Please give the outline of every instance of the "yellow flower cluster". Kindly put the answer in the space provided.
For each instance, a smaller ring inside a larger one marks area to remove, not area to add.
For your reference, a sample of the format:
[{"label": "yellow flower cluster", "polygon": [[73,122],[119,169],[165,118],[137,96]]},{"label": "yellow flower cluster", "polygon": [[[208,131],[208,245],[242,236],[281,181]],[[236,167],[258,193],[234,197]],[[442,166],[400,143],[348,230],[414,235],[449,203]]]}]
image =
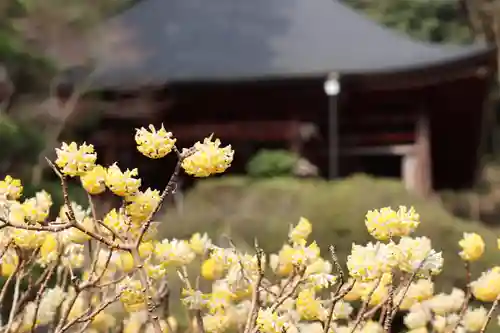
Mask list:
[{"label": "yellow flower cluster", "polygon": [[93,145],[88,145],[85,143],[79,146],[74,141],[68,145],[67,143],[63,143],[61,148],[56,148],[57,158],[55,162],[58,167],[60,168],[62,173],[69,176],[80,176],[93,168],[97,159],[97,154],[95,153]]},{"label": "yellow flower cluster", "polygon": [[[188,309],[190,330],[211,333],[242,332],[279,333],[321,332],[332,333],[382,333],[392,331],[387,325],[399,310],[405,311],[404,322],[408,333],[481,332],[492,317],[487,308],[469,303],[468,293],[456,288],[449,293],[436,293],[433,279],[443,268],[442,253],[433,249],[430,238],[411,236],[422,221],[416,211],[402,206],[395,210],[389,207],[367,212],[365,219],[366,230],[376,240],[363,244],[353,244],[347,260],[347,271],[343,272],[333,247],[328,259],[321,257],[322,249],[311,239],[313,224],[306,217],[300,217],[297,224],[292,225],[280,249],[266,256],[258,246],[246,252],[234,246],[220,247],[205,234],[196,233],[185,239],[157,239],[155,214],[169,190],[144,189],[137,169],[123,170],[115,163],[107,167],[97,164],[97,155],[92,145],[62,144],[57,150],[56,169],[64,183],[67,177],[79,177],[82,186],[89,194],[89,207],[85,208],[67,199],[54,220],[48,218],[53,201],[48,193],[43,190],[31,198],[22,198],[22,183],[9,176],[0,181],[0,274],[14,282],[14,288],[29,279],[39,289],[35,297],[15,294],[9,321],[0,328],[8,332],[30,332],[41,326],[54,327],[57,332],[117,332],[118,318],[123,318],[123,333],[175,333],[179,329],[176,319],[165,312],[172,280],[177,275],[182,286],[181,301]],[[196,177],[205,177],[224,172],[231,164],[234,153],[230,146],[222,147],[220,141],[211,136],[181,152],[176,146],[176,138],[162,126],[158,131],[153,125],[136,130],[137,151],[153,159],[162,158],[174,150],[185,172]],[[500,297],[500,267],[492,267],[470,283],[470,291],[477,300],[496,304]],[[458,256],[469,266],[483,256],[486,245],[481,236],[474,233],[464,233]],[[108,191],[121,198],[122,204],[99,217],[94,206],[94,196]],[[42,269],[43,273],[37,282],[28,275],[33,266]],[[54,278],[57,286],[47,287]],[[350,302],[359,302],[361,306],[353,306]]]},{"label": "yellow flower cluster", "polygon": [[485,244],[481,236],[475,233],[464,233],[464,238],[459,242],[459,246],[463,249],[460,253],[461,258],[466,261],[475,261],[481,258],[484,252],[485,248]]},{"label": "yellow flower cluster", "polygon": [[388,207],[377,210],[369,211],[366,215],[365,223],[369,233],[378,240],[385,241],[391,238],[396,237],[408,236],[411,233],[418,227],[420,216],[415,211],[413,207],[408,210],[406,207],[402,206],[396,211]]},{"label": "yellow flower cluster", "polygon": [[188,153],[192,150],[185,149],[182,153],[188,156],[183,160],[182,165],[186,173],[198,177],[207,177],[211,175],[225,172],[228,167],[230,166],[233,159],[234,153],[230,145],[225,147],[220,147],[221,143],[219,139],[212,140],[212,135],[203,141],[203,143],[199,142],[195,143],[194,148],[193,146],[194,153],[190,154]]},{"label": "yellow flower cluster", "polygon": [[149,125],[149,131],[143,127],[143,128],[136,130],[135,140],[138,146],[138,151],[150,158],[156,159],[164,157],[171,152],[175,145],[176,141],[171,132],[167,132],[163,126],[157,131],[153,125]]},{"label": "yellow flower cluster", "polygon": [[8,175],[7,175],[4,180],[0,181],[0,197],[4,197],[5,199],[12,200],[16,200],[20,198],[22,193],[23,188],[19,179],[15,179]]},{"label": "yellow flower cluster", "polygon": [[[28,278],[29,264],[41,267],[45,271],[37,286],[46,292],[23,309],[13,309],[6,331],[29,332],[33,327],[52,324],[59,331],[68,331],[69,325],[76,326],[76,331],[106,332],[114,326],[117,308],[114,301],[119,300],[123,310],[131,313],[126,322],[125,331],[131,331],[157,332],[159,327],[163,332],[171,332],[176,325],[174,318],[151,320],[148,310],[153,306],[152,299],[164,292],[167,270],[184,268],[196,259],[206,258],[213,246],[207,235],[196,234],[189,240],[157,240],[154,215],[165,195],[154,189],[142,189],[138,169],[123,170],[115,163],[107,167],[97,164],[97,154],[91,144],[63,143],[56,151],[57,158],[52,165],[64,183],[67,177],[78,177],[83,188],[90,194],[88,209],[71,202],[65,192],[65,202],[55,220],[48,220],[53,200],[47,192],[41,191],[31,198],[22,198],[23,187],[20,180],[7,175],[0,183],[0,272],[2,276],[20,280]],[[148,157],[155,159],[162,158],[172,151],[178,152],[179,164],[187,173],[197,177],[204,177],[223,172],[230,166],[234,154],[230,146],[222,147],[219,140],[209,137],[181,153],[175,145],[176,139],[162,126],[158,131],[152,125],[136,130],[135,139],[138,151]],[[248,296],[252,291],[248,284],[243,287],[236,283],[230,288],[236,288],[234,295],[222,286],[211,295],[213,318],[206,317],[207,323],[217,326],[220,321],[216,309],[222,309],[225,300]],[[101,194],[107,190],[122,199],[122,207],[110,209],[102,218],[97,216],[92,196]],[[54,279],[56,274],[61,285],[54,289],[48,289],[46,279]],[[255,260],[246,258],[248,269],[255,269]],[[21,296],[30,301],[32,296]],[[19,303],[17,298],[12,306]]]}]

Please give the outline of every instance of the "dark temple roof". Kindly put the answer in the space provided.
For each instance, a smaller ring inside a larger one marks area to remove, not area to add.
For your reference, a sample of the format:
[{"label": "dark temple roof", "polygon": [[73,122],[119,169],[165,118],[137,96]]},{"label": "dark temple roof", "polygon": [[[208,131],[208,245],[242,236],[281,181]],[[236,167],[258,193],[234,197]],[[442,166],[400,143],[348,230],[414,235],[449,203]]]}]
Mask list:
[{"label": "dark temple roof", "polygon": [[98,69],[94,76],[94,87],[106,88],[161,84],[169,82],[235,80],[318,76],[333,72],[348,74],[390,72],[419,69],[480,56],[490,51],[484,46],[476,45],[463,47],[429,44],[418,42],[379,25],[335,0],[143,0],[135,6],[107,22],[97,37],[101,44],[96,48]]}]

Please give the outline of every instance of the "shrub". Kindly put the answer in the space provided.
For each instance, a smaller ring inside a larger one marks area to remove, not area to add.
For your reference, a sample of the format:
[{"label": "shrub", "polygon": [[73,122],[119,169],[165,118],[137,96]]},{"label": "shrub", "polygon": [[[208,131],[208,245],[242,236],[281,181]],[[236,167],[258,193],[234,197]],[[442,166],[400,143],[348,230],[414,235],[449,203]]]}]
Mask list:
[{"label": "shrub", "polygon": [[[267,239],[276,249],[267,255],[258,241],[246,249],[238,247],[229,235],[224,246],[198,231],[185,239],[155,239],[157,223],[155,217],[165,197],[172,195],[181,168],[192,176],[202,178],[225,171],[233,160],[233,152],[230,146],[220,147],[220,142],[210,137],[188,149],[179,150],[171,133],[151,127],[137,130],[135,138],[139,152],[153,159],[161,158],[173,151],[177,156],[178,162],[168,184],[163,191],[142,188],[137,169],[123,170],[116,164],[107,167],[96,165],[97,156],[91,145],[63,144],[57,151],[57,159],[49,164],[61,181],[64,203],[57,219],[49,219],[52,198],[45,192],[37,192],[34,197],[22,200],[22,183],[9,176],[0,182],[0,248],[1,252],[0,273],[6,280],[2,290],[13,288],[8,316],[2,320],[1,332],[31,332],[43,326],[49,332],[175,332],[179,327],[169,311],[169,298],[173,296],[170,276],[175,275],[183,288],[179,298],[188,311],[190,331],[217,333],[232,331],[271,333],[310,331],[343,332],[390,332],[399,310],[410,310],[403,321],[411,332],[427,331],[427,326],[457,332],[484,331],[500,298],[500,272],[496,267],[487,271],[469,285],[470,291],[480,301],[493,303],[489,315],[484,307],[469,308],[470,300],[463,291],[456,289],[448,294],[435,294],[433,278],[441,272],[443,260],[441,251],[432,249],[430,238],[410,236],[423,223],[415,210],[401,206],[396,210],[385,208],[367,212],[364,224],[348,221],[362,230],[366,228],[372,241],[365,245],[353,245],[344,269],[334,245],[323,258],[320,247],[313,239],[313,223],[301,216],[281,238]],[[484,255],[485,242],[478,233],[463,234],[459,244],[461,251],[459,257],[468,269]],[[123,201],[120,208],[110,210],[102,220],[94,214],[93,197],[109,190]],[[88,210],[73,203],[69,197],[67,184],[70,178],[76,178],[88,194]],[[269,189],[276,195],[286,183],[274,182]],[[296,197],[299,190],[312,191],[301,186],[289,189]],[[5,304],[6,292],[0,292],[0,306]],[[329,244],[341,242],[327,234]],[[42,269],[37,278],[32,277],[33,269]],[[252,216],[246,211],[241,211],[243,219]],[[287,211],[291,211],[294,200],[289,200]],[[227,200],[222,192],[216,200]],[[27,282],[27,289],[22,293],[21,285]],[[317,201],[333,199],[316,197]],[[317,188],[321,183],[309,183]],[[489,245],[494,240],[484,238]],[[205,199],[214,197],[212,192]]]},{"label": "shrub", "polygon": [[[243,244],[252,244],[254,238],[259,239],[260,246],[267,252],[278,251],[280,244],[275,241],[288,231],[290,221],[297,221],[301,215],[309,218],[314,227],[312,236],[318,243],[323,251],[327,251],[330,244],[334,242],[341,261],[349,255],[353,242],[360,244],[371,240],[362,222],[366,212],[374,207],[397,207],[411,203],[421,215],[422,222],[416,234],[428,236],[439,249],[443,250],[446,264],[443,272],[437,279],[438,285],[448,291],[454,286],[465,286],[465,278],[461,269],[463,265],[456,254],[459,250],[456,242],[464,232],[479,232],[491,245],[499,234],[498,229],[486,227],[478,222],[454,217],[437,202],[423,199],[408,193],[399,181],[387,179],[378,179],[363,175],[357,175],[346,179],[332,182],[319,179],[299,179],[279,178],[267,180],[254,180],[243,177],[226,177],[201,181],[189,192],[185,194],[184,207],[197,207],[197,209],[186,209],[182,215],[171,209],[165,216],[160,233],[166,237],[187,237],[195,232],[207,232],[214,237],[218,237],[222,233],[228,233]],[[486,252],[482,261],[475,263],[479,271],[497,263],[497,252],[490,248]]]},{"label": "shrub", "polygon": [[248,162],[247,171],[248,175],[255,178],[266,178],[284,176],[293,176],[294,169],[299,159],[297,155],[287,150],[270,150],[262,149]]}]

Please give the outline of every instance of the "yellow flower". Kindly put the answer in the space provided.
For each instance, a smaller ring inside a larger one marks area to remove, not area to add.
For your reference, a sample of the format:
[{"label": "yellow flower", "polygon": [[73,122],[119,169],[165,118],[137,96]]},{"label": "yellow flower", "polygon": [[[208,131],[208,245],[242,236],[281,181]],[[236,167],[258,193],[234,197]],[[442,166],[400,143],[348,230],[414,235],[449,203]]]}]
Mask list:
[{"label": "yellow flower", "polygon": [[55,163],[63,174],[69,176],[80,176],[93,168],[97,159],[97,155],[94,151],[93,145],[84,143],[78,147],[77,143],[73,142],[69,144],[63,142],[61,148],[56,148],[57,159],[56,159]]},{"label": "yellow flower", "polygon": [[287,276],[293,273],[294,268],[293,261],[292,262],[295,251],[291,246],[285,244],[278,254],[279,255],[272,254],[270,257],[270,263],[271,267],[276,274],[280,276]]},{"label": "yellow flower", "polygon": [[364,292],[364,284],[358,281],[353,281],[353,279],[349,279],[348,284],[346,284],[350,286],[354,282],[352,289],[342,298],[346,301],[356,301],[360,299],[363,296]]},{"label": "yellow flower", "polygon": [[208,250],[212,244],[210,239],[206,233],[205,232],[202,237],[200,233],[194,233],[190,239],[190,245],[192,250],[198,255],[204,255]]},{"label": "yellow flower", "polygon": [[140,318],[132,317],[125,322],[123,330],[123,333],[135,333],[140,332],[144,322],[138,319]]},{"label": "yellow flower", "polygon": [[118,252],[117,251],[118,256],[117,260],[113,262],[117,265],[117,267],[123,271],[123,272],[128,273],[134,270],[135,268],[135,264],[134,259],[131,253],[122,251]]},{"label": "yellow flower", "polygon": [[153,125],[149,125],[149,131],[143,127],[136,130],[135,139],[137,146],[138,151],[144,155],[150,158],[155,159],[161,158],[165,156],[172,151],[176,141],[171,132],[167,132],[163,126],[157,131]]},{"label": "yellow flower", "polygon": [[274,312],[270,308],[266,309],[261,308],[258,313],[256,323],[258,328],[260,332],[265,333],[281,333],[287,330],[288,323],[287,322],[285,316],[281,316]]},{"label": "yellow flower", "polygon": [[142,259],[149,257],[153,252],[155,247],[155,243],[152,241],[149,241],[145,242],[141,242],[138,249],[139,255]]},{"label": "yellow flower", "polygon": [[156,280],[164,279],[167,272],[165,268],[161,263],[159,264],[154,264],[150,261],[149,260],[145,262],[144,267],[145,270],[147,274],[151,279]]},{"label": "yellow flower", "polygon": [[112,230],[116,233],[123,235],[128,231],[129,231],[129,226],[130,224],[128,220],[127,221],[127,217],[122,211],[118,211],[115,209],[113,209],[107,213],[103,220],[103,224],[107,227]]},{"label": "yellow flower", "polygon": [[359,332],[360,333],[383,333],[384,331],[383,327],[379,323],[372,320],[368,320],[362,327]]},{"label": "yellow flower", "polygon": [[[74,227],[69,228],[71,229],[66,230],[65,234],[64,234],[66,238],[65,241],[68,241],[80,244],[86,242],[92,238],[91,236],[84,232]],[[94,221],[89,217],[84,217],[82,221],[80,221],[81,225],[85,230],[90,231],[94,231],[95,227],[94,226]]]},{"label": "yellow flower", "polygon": [[347,266],[351,277],[358,279],[363,282],[373,281],[381,277],[384,273],[388,273],[397,264],[395,252],[393,244],[374,243],[369,243],[365,246],[353,244],[351,253],[348,257],[347,262]]},{"label": "yellow flower", "polygon": [[[229,168],[233,159],[234,153],[230,145],[220,148],[221,143],[219,139],[212,141],[212,135],[203,141],[203,143],[198,142],[193,146],[194,153],[185,158],[182,163],[182,167],[186,173],[198,177],[207,177],[214,174],[222,173]],[[184,150],[182,154],[188,154],[189,150]]]},{"label": "yellow flower", "polygon": [[426,237],[417,237],[413,238],[407,237],[402,237],[398,243],[396,251],[398,259],[397,265],[399,269],[405,272],[411,273],[418,270],[418,276],[436,275],[440,273],[444,262],[441,252],[436,252],[432,247],[431,240]]},{"label": "yellow flower", "polygon": [[420,306],[416,306],[411,309],[404,319],[404,322],[407,328],[411,330],[410,332],[414,332],[426,327],[428,323],[432,318],[431,313],[424,308]]},{"label": "yellow flower", "polygon": [[404,289],[396,297],[398,303],[403,295],[404,295],[400,308],[403,310],[408,310],[415,304],[432,298],[434,291],[434,285],[432,281],[428,279],[420,279],[411,283],[406,293]]},{"label": "yellow flower", "polygon": [[311,233],[312,231],[312,226],[309,220],[303,217],[301,217],[297,225],[290,231],[289,236],[290,240],[295,243],[300,243],[301,241],[305,241]]},{"label": "yellow flower", "polygon": [[428,331],[427,327],[418,327],[420,328],[413,329],[407,332],[408,333],[429,333],[429,329]]},{"label": "yellow flower", "polygon": [[437,315],[444,316],[459,310],[465,299],[465,293],[462,289],[454,288],[450,294],[441,293],[434,296],[429,300],[426,303],[431,310]]},{"label": "yellow flower", "polygon": [[138,191],[131,196],[127,197],[127,204],[125,210],[129,217],[130,216],[133,223],[137,224],[141,224],[146,221],[150,214],[155,210],[159,203],[160,199],[160,195],[159,191],[148,188],[145,192]]},{"label": "yellow flower", "polygon": [[216,280],[222,277],[224,271],[224,267],[217,265],[217,261],[212,258],[209,258],[203,262],[201,268],[201,273],[202,277],[208,280]]},{"label": "yellow flower", "polygon": [[138,169],[128,170],[128,169],[123,173],[115,162],[113,165],[108,168],[106,178],[106,184],[111,191],[115,194],[122,197],[127,197],[133,195],[138,191],[141,184],[141,180],[135,178],[138,174]]},{"label": "yellow flower", "polygon": [[196,255],[191,249],[189,242],[185,240],[181,240],[173,239],[170,242],[168,239],[164,239],[161,243],[156,244],[154,252],[157,257],[162,260],[164,265],[182,266],[191,263],[195,259]]},{"label": "yellow flower", "polygon": [[49,233],[45,238],[43,243],[40,249],[40,257],[39,261],[43,264],[46,265],[56,260],[57,260],[59,252],[59,244],[57,239],[55,235],[51,233]]},{"label": "yellow flower", "polygon": [[96,195],[100,194],[104,192],[106,188],[105,183],[107,173],[105,168],[100,165],[96,165],[93,169],[87,172],[80,177],[81,182],[83,187],[89,194]]},{"label": "yellow flower", "polygon": [[22,193],[23,188],[20,180],[18,179],[12,178],[12,177],[8,175],[3,179],[5,180],[0,181],[0,197],[3,196],[10,200],[16,200],[20,198]]},{"label": "yellow flower", "polygon": [[45,232],[36,231],[21,229],[15,229],[11,230],[11,235],[13,240],[16,245],[23,249],[35,249],[39,247],[43,244],[46,234]]},{"label": "yellow flower", "polygon": [[386,207],[379,210],[368,211],[365,219],[365,223],[369,233],[378,240],[384,241],[389,239],[392,237],[396,237],[407,236],[417,228],[420,222],[420,216],[415,211],[413,207],[408,210],[405,206],[400,206],[398,211],[394,211],[390,207]]},{"label": "yellow flower", "polygon": [[1,275],[5,277],[8,277],[12,275],[15,271],[19,263],[19,258],[16,251],[12,249],[9,248],[4,255],[1,261],[0,267],[1,269]]},{"label": "yellow flower", "polygon": [[314,320],[324,320],[326,313],[326,311],[318,299],[316,299],[314,291],[309,289],[305,289],[298,294],[296,302],[296,310],[303,320],[309,321]]},{"label": "yellow flower", "polygon": [[500,281],[500,270],[496,269],[492,269],[486,272],[485,272],[475,281],[471,283],[471,289],[474,296],[481,301],[486,302],[493,302],[500,294],[500,283],[497,282]]},{"label": "yellow flower", "polygon": [[14,224],[21,225],[25,223],[26,214],[26,210],[22,203],[15,201],[10,206],[8,218],[10,222]]},{"label": "yellow flower", "polygon": [[209,296],[206,304],[209,312],[213,314],[225,312],[231,305],[231,301],[234,297],[234,293],[228,288],[227,284],[219,282],[215,282],[212,288],[212,292]]},{"label": "yellow flower", "polygon": [[22,205],[22,208],[24,212],[24,218],[27,222],[32,223],[43,223],[47,218],[50,212],[50,209],[52,205],[52,200],[50,194],[45,191],[37,192],[35,197],[25,200]]},{"label": "yellow flower", "polygon": [[[369,306],[375,306],[381,304],[389,295],[389,288],[388,286],[390,282],[386,282],[387,277],[391,278],[391,274],[385,274],[380,282],[381,283],[372,282],[366,283],[364,289],[361,299],[364,301],[369,301]],[[371,293],[371,296],[368,300],[368,297]]]},{"label": "yellow flower", "polygon": [[223,313],[218,313],[211,315],[213,314],[205,315],[203,318],[203,325],[207,333],[220,333],[224,332],[229,328],[230,324],[230,320],[229,316],[228,316]]},{"label": "yellow flower", "polygon": [[459,253],[462,259],[466,261],[475,261],[479,259],[483,255],[485,248],[485,244],[481,236],[475,233],[464,233],[464,236],[462,240],[460,240],[459,244],[462,249],[463,250]]},{"label": "yellow flower", "polygon": [[116,325],[116,321],[115,316],[109,313],[102,311],[97,314],[93,319],[91,325],[91,327],[95,329],[99,332],[104,332],[108,331]]},{"label": "yellow flower", "polygon": [[121,290],[120,299],[125,308],[129,312],[135,312],[143,310],[146,308],[146,298],[141,282],[133,279],[129,277],[127,277],[120,282],[119,286]]},{"label": "yellow flower", "polygon": [[488,318],[488,312],[485,308],[481,306],[481,307],[474,309],[469,308],[464,316],[463,323],[464,328],[469,332],[479,332],[482,328]]}]

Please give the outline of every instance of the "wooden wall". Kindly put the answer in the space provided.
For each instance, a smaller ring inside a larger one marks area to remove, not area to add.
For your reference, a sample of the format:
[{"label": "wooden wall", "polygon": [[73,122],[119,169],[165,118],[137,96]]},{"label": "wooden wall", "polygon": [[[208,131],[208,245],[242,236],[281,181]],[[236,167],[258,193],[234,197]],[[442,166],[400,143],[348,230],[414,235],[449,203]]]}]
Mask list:
[{"label": "wooden wall", "polygon": [[[294,138],[302,125],[315,127],[318,131],[303,151],[304,156],[320,168],[322,175],[326,176],[328,158],[327,129],[328,100],[323,90],[323,80],[302,80],[231,84],[187,85],[172,86],[164,95],[146,94],[150,101],[129,103],[130,99],[117,102],[113,112],[131,110],[131,105],[138,105],[149,110],[132,112],[136,117],[125,117],[110,113],[110,118],[104,125],[100,141],[104,150],[112,146],[114,152],[108,153],[109,159],[123,160],[124,165],[136,166],[139,161],[144,172],[153,175],[150,182],[166,183],[169,173],[157,170],[169,170],[173,162],[149,161],[135,153],[127,158],[118,156],[121,151],[125,155],[133,149],[133,132],[135,128],[152,123],[156,125],[164,124],[166,128],[173,131],[181,147],[188,147],[214,132],[226,144],[231,144],[236,151],[232,172],[244,172],[247,161],[259,148],[289,148],[294,145]],[[394,168],[386,165],[385,169],[397,177],[403,176],[403,162],[391,157],[385,160],[380,156],[403,156],[408,153],[400,151],[417,143],[417,122],[424,116],[428,120],[430,141],[429,172],[430,182],[437,188],[458,188],[470,185],[474,177],[481,127],[481,114],[486,91],[485,80],[473,79],[463,79],[433,87],[392,91],[343,91],[339,99],[340,167],[342,176],[361,171],[377,173],[386,163],[396,163]]]}]

